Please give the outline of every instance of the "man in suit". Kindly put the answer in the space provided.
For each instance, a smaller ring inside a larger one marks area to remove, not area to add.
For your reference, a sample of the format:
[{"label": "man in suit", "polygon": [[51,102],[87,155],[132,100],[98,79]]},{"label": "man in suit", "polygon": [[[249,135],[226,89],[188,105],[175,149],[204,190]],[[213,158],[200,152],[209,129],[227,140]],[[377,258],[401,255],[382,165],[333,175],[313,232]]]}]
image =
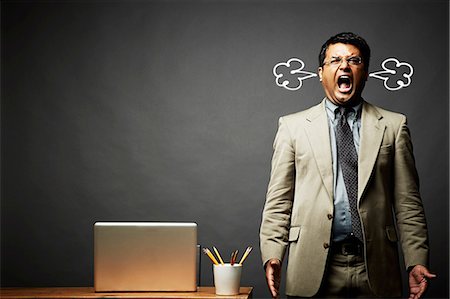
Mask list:
[{"label": "man in suit", "polygon": [[400,297],[402,288],[400,267],[397,245],[399,239],[404,254],[405,270],[409,272],[409,286],[410,298],[420,298],[427,286],[427,279],[434,277],[428,270],[428,242],[426,222],[419,191],[419,186],[410,137],[405,116],[379,108],[363,100],[361,96],[368,75],[370,49],[365,40],[356,34],[346,32],[333,36],[323,45],[319,57],[319,74],[326,96],[321,103],[304,111],[280,118],[278,131],[275,139],[271,173],[260,231],[260,246],[268,284],[272,297],[278,297],[281,275],[281,264],[288,249],[288,261],[286,279],[286,292],[287,296],[310,297]]}]

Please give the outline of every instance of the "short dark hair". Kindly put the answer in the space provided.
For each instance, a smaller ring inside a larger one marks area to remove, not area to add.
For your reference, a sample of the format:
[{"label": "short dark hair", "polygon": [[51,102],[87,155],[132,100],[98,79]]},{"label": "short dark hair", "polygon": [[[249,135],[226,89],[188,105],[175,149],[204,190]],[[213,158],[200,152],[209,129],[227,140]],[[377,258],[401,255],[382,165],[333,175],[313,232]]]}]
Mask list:
[{"label": "short dark hair", "polygon": [[329,45],[340,43],[346,44],[350,44],[358,48],[362,55],[362,58],[364,65],[365,70],[368,71],[370,60],[370,48],[366,41],[360,36],[351,32],[343,32],[335,35],[329,38],[322,46],[319,56],[319,66],[322,67],[324,63],[325,58],[327,49],[328,49]]}]

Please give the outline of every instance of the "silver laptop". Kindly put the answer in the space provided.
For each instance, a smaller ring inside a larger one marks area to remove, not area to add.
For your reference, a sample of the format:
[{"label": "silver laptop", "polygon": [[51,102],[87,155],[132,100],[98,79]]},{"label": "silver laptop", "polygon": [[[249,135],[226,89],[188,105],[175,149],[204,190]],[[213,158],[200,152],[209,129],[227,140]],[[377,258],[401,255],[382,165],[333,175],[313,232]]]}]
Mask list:
[{"label": "silver laptop", "polygon": [[189,223],[145,222],[96,222],[94,226],[94,287],[96,292],[117,291],[197,291],[197,223]]}]

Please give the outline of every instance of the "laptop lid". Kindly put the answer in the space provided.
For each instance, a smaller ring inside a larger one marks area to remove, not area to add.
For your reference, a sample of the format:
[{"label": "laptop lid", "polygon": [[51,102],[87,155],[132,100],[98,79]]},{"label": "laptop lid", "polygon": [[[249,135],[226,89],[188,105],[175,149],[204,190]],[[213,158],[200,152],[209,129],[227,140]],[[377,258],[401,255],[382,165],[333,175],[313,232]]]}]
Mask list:
[{"label": "laptop lid", "polygon": [[197,287],[196,279],[197,265],[197,223],[149,222],[96,222],[94,226],[94,287],[96,292],[107,291],[196,291]]}]

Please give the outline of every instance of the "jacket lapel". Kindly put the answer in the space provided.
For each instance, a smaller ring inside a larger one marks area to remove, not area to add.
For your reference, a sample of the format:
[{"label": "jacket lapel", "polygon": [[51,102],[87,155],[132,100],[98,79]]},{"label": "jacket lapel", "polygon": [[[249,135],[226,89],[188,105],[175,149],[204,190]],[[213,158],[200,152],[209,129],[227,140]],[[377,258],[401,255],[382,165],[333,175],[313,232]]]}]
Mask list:
[{"label": "jacket lapel", "polygon": [[306,119],[307,120],[305,128],[306,134],[310,143],[311,148],[321,176],[322,181],[327,191],[331,201],[333,201],[333,180],[332,161],[329,131],[328,121],[325,109],[325,103],[323,100],[322,103],[312,108]]},{"label": "jacket lapel", "polygon": [[358,167],[358,200],[360,200],[365,189],[366,188],[375,163],[384,134],[385,126],[382,121],[382,116],[374,106],[364,101],[362,110],[360,136],[360,143]]}]

